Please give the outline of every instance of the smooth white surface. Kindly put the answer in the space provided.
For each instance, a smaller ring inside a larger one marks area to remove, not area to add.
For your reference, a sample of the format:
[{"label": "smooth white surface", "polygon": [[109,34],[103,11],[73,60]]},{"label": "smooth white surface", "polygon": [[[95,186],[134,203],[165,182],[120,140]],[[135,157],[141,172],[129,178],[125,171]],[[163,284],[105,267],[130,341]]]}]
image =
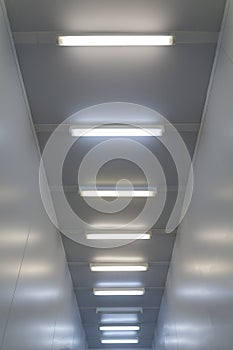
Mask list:
[{"label": "smooth white surface", "polygon": [[85,35],[81,36],[58,36],[58,45],[61,46],[167,46],[173,44],[173,36],[169,35]]},{"label": "smooth white surface", "polygon": [[145,271],[148,269],[148,265],[146,264],[105,264],[97,264],[92,263],[90,266],[91,271],[99,271],[97,272],[106,271],[119,271],[123,272],[136,271]]},{"label": "smooth white surface", "polygon": [[144,294],[145,293],[145,289],[143,288],[105,288],[107,289],[101,288],[94,288],[93,290],[93,294],[97,296],[128,296],[137,295],[139,296]]},{"label": "smooth white surface", "polygon": [[193,196],[190,208],[178,232],[159,319],[154,341],[154,349],[159,350],[232,350],[233,338],[232,326],[233,322],[233,216],[233,94],[233,67],[232,54],[233,22],[232,0],[231,0],[223,37],[209,98],[201,135],[194,166],[194,175],[195,183]]},{"label": "smooth white surface", "polygon": [[18,70],[4,15],[4,8],[0,2],[0,123],[0,162],[1,166],[0,187],[0,350],[59,350],[63,349],[78,350],[86,349],[86,340],[72,287],[72,284],[59,234],[49,220],[42,205],[38,185],[38,178],[39,156],[34,138]]}]

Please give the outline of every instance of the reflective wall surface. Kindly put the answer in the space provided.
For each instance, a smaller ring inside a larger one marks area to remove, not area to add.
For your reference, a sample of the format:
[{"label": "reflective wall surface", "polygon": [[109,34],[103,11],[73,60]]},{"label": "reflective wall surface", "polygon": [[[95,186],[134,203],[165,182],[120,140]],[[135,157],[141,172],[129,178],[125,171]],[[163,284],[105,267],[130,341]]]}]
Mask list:
[{"label": "reflective wall surface", "polygon": [[10,37],[3,4],[0,1],[0,103],[1,107],[0,118],[0,275],[0,350],[46,350],[50,349],[59,350],[82,350],[86,349],[85,337],[76,303],[60,237],[50,222],[41,203],[38,185],[38,176],[39,156],[30,123],[28,110]]},{"label": "reflective wall surface", "polygon": [[159,325],[156,332],[154,342],[154,349],[159,350],[229,350],[233,348],[233,232],[233,38],[233,0],[227,4],[227,15],[223,30],[223,36],[212,84],[199,145],[197,151],[194,167],[195,173],[195,184],[193,198],[188,212],[179,230],[167,282],[166,289],[159,318]]}]

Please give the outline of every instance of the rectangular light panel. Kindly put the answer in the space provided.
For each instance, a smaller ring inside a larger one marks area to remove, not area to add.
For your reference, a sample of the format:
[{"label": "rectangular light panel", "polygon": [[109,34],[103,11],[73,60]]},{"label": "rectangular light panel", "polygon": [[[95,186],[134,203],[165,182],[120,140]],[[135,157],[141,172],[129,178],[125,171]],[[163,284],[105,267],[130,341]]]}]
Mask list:
[{"label": "rectangular light panel", "polygon": [[93,290],[93,294],[97,296],[140,296],[144,294],[145,293],[145,289],[143,288],[94,288]]},{"label": "rectangular light panel", "polygon": [[140,326],[135,325],[132,325],[128,326],[100,326],[99,329],[101,331],[136,331],[140,330]]},{"label": "rectangular light panel", "polygon": [[155,197],[157,191],[156,189],[150,190],[130,190],[126,189],[118,190],[111,190],[103,189],[101,190],[80,190],[79,192],[81,197],[123,197],[127,198],[136,197]]},{"label": "rectangular light panel", "polygon": [[151,233],[150,231],[146,233],[136,232],[131,232],[127,231],[123,232],[115,231],[93,231],[95,232],[90,231],[86,231],[85,233],[86,235],[86,239],[91,240],[138,240],[136,239],[149,240],[151,237]]},{"label": "rectangular light panel", "polygon": [[84,128],[75,126],[71,126],[70,128],[70,132],[71,136],[76,137],[144,137],[155,136],[160,137],[162,136],[164,132],[164,126],[150,127],[133,128],[127,127],[115,127],[93,128]]},{"label": "rectangular light panel", "polygon": [[174,44],[174,37],[171,35],[79,35],[75,36],[58,36],[57,42],[59,46],[168,46]]},{"label": "rectangular light panel", "polygon": [[[138,314],[134,313],[115,313],[111,314],[107,313],[108,314],[101,314],[100,320],[102,324],[110,325],[129,324],[136,324],[140,321],[139,320]],[[130,337],[132,336],[131,334]]]},{"label": "rectangular light panel", "polygon": [[138,344],[138,339],[136,338],[134,339],[101,339],[101,343],[104,344]]},{"label": "rectangular light panel", "polygon": [[116,272],[120,271],[118,272],[143,271],[147,271],[148,267],[148,264],[115,264],[103,264],[91,263],[90,266],[91,271],[96,272],[109,272],[107,271]]},{"label": "rectangular light panel", "polygon": [[104,344],[137,344],[139,342],[137,338],[133,338],[135,339],[101,339],[101,343]]}]

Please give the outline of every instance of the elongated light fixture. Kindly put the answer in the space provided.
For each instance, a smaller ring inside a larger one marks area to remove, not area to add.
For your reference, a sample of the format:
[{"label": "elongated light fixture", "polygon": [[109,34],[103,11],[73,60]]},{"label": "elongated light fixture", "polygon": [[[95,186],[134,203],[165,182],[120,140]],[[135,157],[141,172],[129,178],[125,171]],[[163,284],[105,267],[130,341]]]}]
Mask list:
[{"label": "elongated light fixture", "polygon": [[135,339],[101,339],[101,343],[104,344],[137,344],[139,342],[138,338],[133,338]]},{"label": "elongated light fixture", "polygon": [[96,308],[96,313],[105,314],[126,314],[139,313],[143,313],[143,308],[139,307],[98,307],[100,308]]},{"label": "elongated light fixture", "polygon": [[86,236],[86,239],[91,240],[138,240],[136,239],[143,240],[149,240],[151,237],[151,233],[150,231],[146,233],[139,232],[123,231],[109,231],[105,230],[107,231],[87,231],[85,232]]},{"label": "elongated light fixture", "polygon": [[168,46],[174,44],[174,39],[173,35],[85,35],[67,36],[63,35],[58,37],[57,42],[59,46]]},{"label": "elongated light fixture", "polygon": [[144,294],[145,293],[145,289],[143,288],[94,288],[93,290],[93,294],[97,296],[140,296]]},{"label": "elongated light fixture", "polygon": [[101,331],[138,331],[140,330],[140,326],[100,326],[99,329]]},{"label": "elongated light fixture", "polygon": [[100,189],[98,190],[80,190],[79,192],[81,197],[123,197],[127,198],[136,197],[153,197],[156,195],[157,191],[156,189],[140,190],[130,190],[126,189],[116,190]]},{"label": "elongated light fixture", "polygon": [[91,263],[90,266],[90,270],[94,272],[106,272],[110,271],[112,272],[116,272],[121,271],[119,272],[142,271],[146,271],[148,268],[148,264],[123,264],[113,263],[109,264],[101,263],[103,264],[95,263]]},{"label": "elongated light fixture", "polygon": [[108,126],[98,128],[71,126],[69,130],[70,130],[70,132],[71,136],[76,137],[143,137],[154,136],[161,137],[164,132],[164,128],[161,124],[161,126],[157,126],[153,127],[146,126],[139,128],[135,127],[121,126],[116,126],[112,127]]}]

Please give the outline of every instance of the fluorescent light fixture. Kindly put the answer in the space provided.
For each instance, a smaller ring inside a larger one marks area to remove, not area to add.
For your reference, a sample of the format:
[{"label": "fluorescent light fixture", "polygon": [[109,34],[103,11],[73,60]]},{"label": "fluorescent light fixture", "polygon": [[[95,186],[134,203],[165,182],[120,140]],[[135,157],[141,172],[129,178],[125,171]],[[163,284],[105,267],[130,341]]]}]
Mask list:
[{"label": "fluorescent light fixture", "polygon": [[80,192],[79,192],[81,197],[125,197],[129,198],[134,197],[153,197],[156,195],[157,191],[156,189],[150,190],[130,190],[126,189],[118,190],[111,190],[103,189],[101,190],[80,190]]},{"label": "fluorescent light fixture", "polygon": [[100,308],[96,308],[96,313],[107,314],[115,314],[113,313],[120,314],[143,313],[143,309],[140,307],[105,307],[98,307]]},{"label": "fluorescent light fixture", "polygon": [[91,271],[96,272],[106,272],[111,271],[116,272],[120,271],[121,272],[140,271],[146,271],[148,268],[148,264],[123,264],[113,263],[109,264],[105,263],[99,264],[95,263],[91,263],[90,266]]},{"label": "fluorescent light fixture", "polygon": [[[140,321],[139,320],[138,314],[121,314],[116,313],[112,314],[101,314],[100,321],[103,324],[107,324],[111,325],[116,324],[116,325],[121,324],[136,324]],[[131,333],[129,336],[130,338],[132,335]],[[133,335],[134,337],[135,335],[135,334]]]},{"label": "fluorescent light fixture", "polygon": [[143,288],[94,288],[93,291],[94,295],[99,296],[140,296],[144,294],[145,293],[145,289]]},{"label": "fluorescent light fixture", "polygon": [[59,46],[168,46],[174,44],[174,37],[171,35],[80,35],[76,36],[59,36],[57,41]]},{"label": "fluorescent light fixture", "polygon": [[162,136],[164,132],[164,128],[163,126],[159,126],[153,127],[145,126],[140,128],[134,127],[120,126],[110,127],[106,126],[104,127],[98,128],[71,126],[69,130],[70,130],[70,132],[71,136],[76,137],[142,137],[155,136],[160,137]]},{"label": "fluorescent light fixture", "polygon": [[147,240],[151,239],[151,233],[150,231],[146,233],[138,232],[124,231],[126,232],[118,231],[93,231],[95,232],[90,231],[86,231],[85,233],[86,235],[86,239],[91,240],[136,240],[138,239]]},{"label": "fluorescent light fixture", "polygon": [[101,331],[136,331],[140,330],[140,326],[136,325],[132,325],[128,326],[100,326],[99,329]]},{"label": "fluorescent light fixture", "polygon": [[139,342],[138,338],[133,338],[135,339],[101,339],[101,343],[104,344],[137,344]]},{"label": "fluorescent light fixture", "polygon": [[[129,325],[134,324],[138,324],[140,321],[138,315],[139,314],[120,314],[116,313],[114,314],[101,314],[100,320],[101,324],[110,325],[129,324]],[[133,335],[131,331],[129,335],[129,333],[126,334],[130,337],[135,336],[135,332]],[[115,335],[111,336],[114,337],[114,336]]]},{"label": "fluorescent light fixture", "polygon": [[129,338],[133,338],[138,336],[137,331],[103,331],[102,334],[102,338],[112,339],[116,339],[116,338],[120,339]]}]

